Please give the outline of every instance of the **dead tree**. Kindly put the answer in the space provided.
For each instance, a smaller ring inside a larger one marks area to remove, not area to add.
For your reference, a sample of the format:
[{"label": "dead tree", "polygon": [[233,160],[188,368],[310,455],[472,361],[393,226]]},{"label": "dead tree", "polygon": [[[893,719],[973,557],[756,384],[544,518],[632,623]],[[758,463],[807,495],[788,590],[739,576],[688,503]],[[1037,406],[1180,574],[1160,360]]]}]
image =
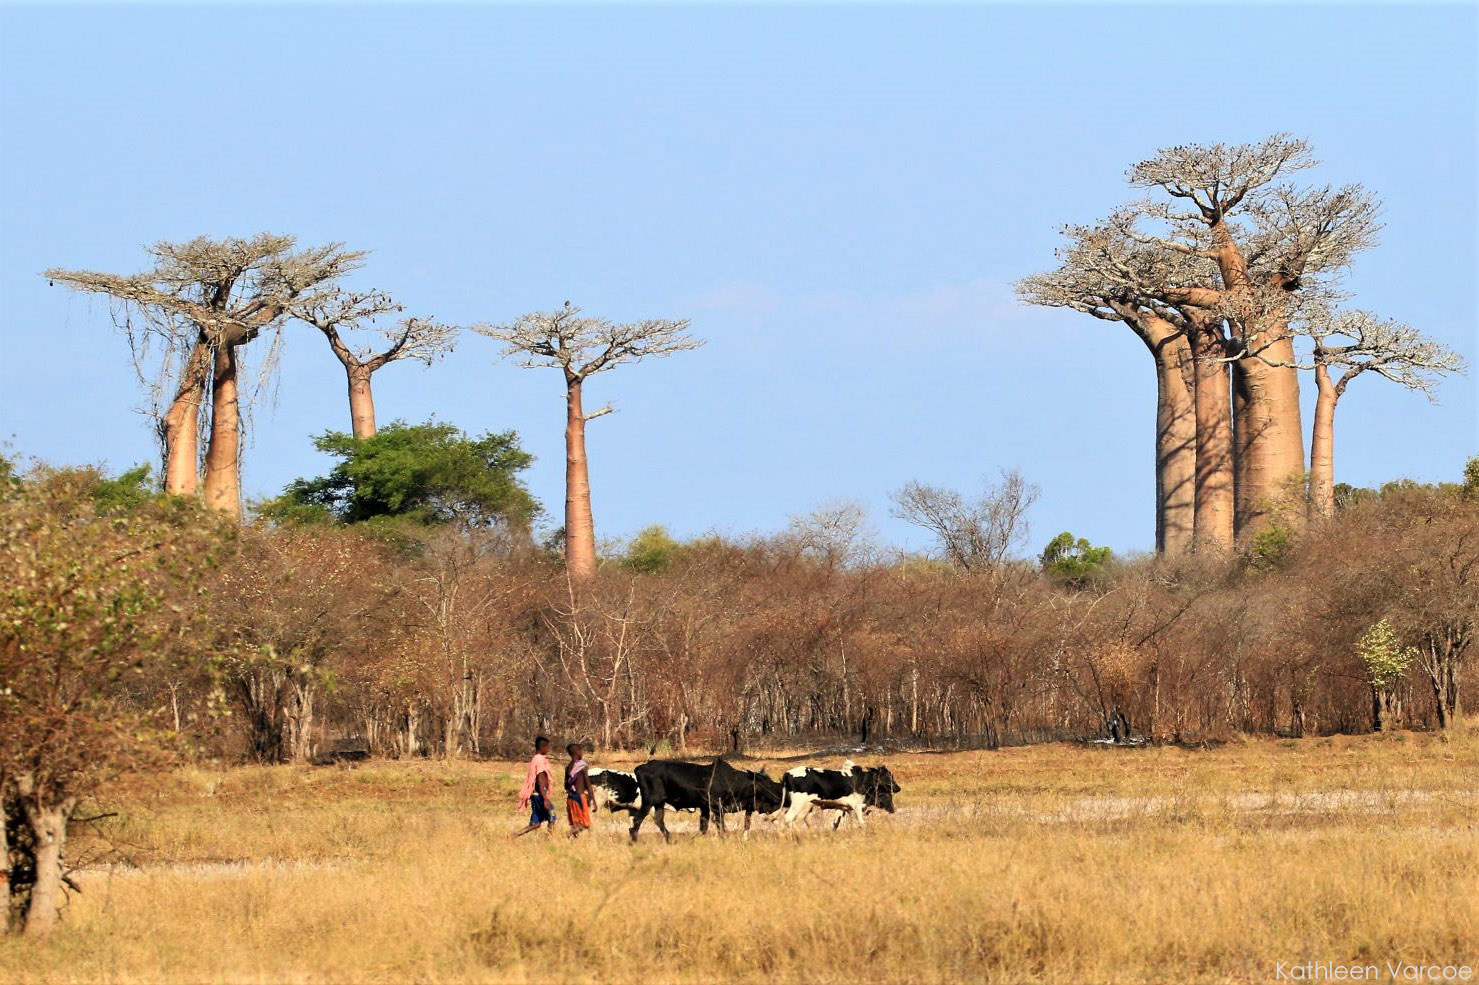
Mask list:
[{"label": "dead tree", "polygon": [[989,484],[979,497],[968,498],[953,490],[911,482],[891,495],[894,504],[893,515],[928,531],[937,537],[948,561],[964,570],[981,570],[1000,565],[1027,538],[1026,514],[1039,495],[1039,488],[1025,481],[1018,471],[1003,471],[999,484]]}]

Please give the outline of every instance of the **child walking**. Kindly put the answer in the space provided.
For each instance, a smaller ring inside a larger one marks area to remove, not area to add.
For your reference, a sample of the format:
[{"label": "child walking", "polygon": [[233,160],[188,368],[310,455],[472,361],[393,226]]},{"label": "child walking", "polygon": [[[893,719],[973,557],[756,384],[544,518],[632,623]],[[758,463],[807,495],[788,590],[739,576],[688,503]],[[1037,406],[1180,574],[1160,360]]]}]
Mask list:
[{"label": "child walking", "polygon": [[525,780],[519,795],[519,809],[530,807],[531,813],[527,827],[509,836],[509,841],[545,826],[551,834],[556,820],[553,812],[552,787],[552,771],[548,758],[550,743],[547,737],[541,735],[535,739],[535,753],[530,760]]},{"label": "child walking", "polygon": [[567,799],[567,812],[573,838],[591,827],[591,813],[596,810],[589,779],[588,765],[583,758],[583,748],[578,744],[572,743],[566,746],[570,760],[565,769],[565,787]]}]

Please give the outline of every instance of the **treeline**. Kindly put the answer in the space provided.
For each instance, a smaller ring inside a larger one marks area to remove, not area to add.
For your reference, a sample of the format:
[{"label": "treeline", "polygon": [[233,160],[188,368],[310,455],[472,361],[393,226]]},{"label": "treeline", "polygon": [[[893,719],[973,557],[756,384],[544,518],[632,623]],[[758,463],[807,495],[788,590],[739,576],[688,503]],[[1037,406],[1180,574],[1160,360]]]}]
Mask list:
[{"label": "treeline", "polygon": [[[444,453],[378,506],[364,460],[419,429],[396,426],[349,448],[350,460],[326,480],[310,480],[242,525],[192,498],[155,493],[147,468],[110,479],[91,469],[0,470],[0,779],[12,914],[29,913],[43,933],[58,908],[66,833],[82,803],[119,772],[193,758],[286,762],[318,761],[347,746],[383,757],[476,757],[522,749],[536,731],[609,747],[667,750],[762,746],[843,736],[875,743],[992,746],[1047,737],[1117,736],[1186,743],[1241,733],[1290,735],[1453,725],[1475,680],[1470,654],[1479,617],[1479,458],[1461,484],[1347,491],[1337,517],[1233,555],[1114,561],[1105,551],[1060,535],[1040,558],[971,565],[861,551],[847,524],[824,518],[773,537],[679,543],[653,530],[599,563],[592,578],[572,580],[557,549],[537,546],[511,517],[531,507],[515,476],[525,460],[507,436],[450,439],[444,428],[418,430]],[[484,467],[468,478],[457,446],[484,449]],[[334,475],[355,477],[354,489],[328,494]]]},{"label": "treeline", "polygon": [[[1105,735],[1117,720],[1155,741],[1183,741],[1243,733],[1296,735],[1370,730],[1374,724],[1372,674],[1361,657],[1361,638],[1384,619],[1413,652],[1396,684],[1408,724],[1442,727],[1458,710],[1462,664],[1479,610],[1479,500],[1448,491],[1400,486],[1347,507],[1339,522],[1228,560],[1143,560],[1058,577],[1022,561],[969,572],[927,560],[855,562],[845,549],[796,532],[747,542],[647,543],[602,565],[594,581],[573,590],[557,558],[509,548],[501,538],[443,532],[409,550],[388,551],[346,530],[248,530],[243,533],[241,586],[223,594],[240,601],[218,628],[220,652],[232,652],[247,753],[264,758],[305,758],[325,736],[361,736],[375,755],[477,755],[523,747],[536,731],[584,739],[600,748],[764,745],[820,735],[994,746],[1038,737]],[[273,606],[252,604],[249,585],[276,599]]]},{"label": "treeline", "polygon": [[[333,740],[356,739],[376,756],[479,756],[523,746],[535,731],[581,738],[603,747],[763,744],[821,735],[993,745],[1038,737],[1107,735],[1115,721],[1154,741],[1183,741],[1245,733],[1298,735],[1373,728],[1373,675],[1362,659],[1362,637],[1384,620],[1411,655],[1394,684],[1407,724],[1442,727],[1456,714],[1479,597],[1479,479],[1466,486],[1395,485],[1380,493],[1350,494],[1338,520],[1283,539],[1264,539],[1255,553],[1216,559],[1147,559],[1071,566],[1010,561],[972,570],[930,560],[865,557],[821,528],[738,542],[714,538],[683,545],[652,532],[601,564],[594,580],[573,586],[558,558],[501,524],[358,524],[265,520],[230,531],[178,607],[190,609],[190,653],[128,680],[129,700],[159,728],[186,736],[207,754],[271,762],[308,760],[329,751]],[[93,510],[127,512],[150,493],[118,494],[130,481],[95,478]],[[75,473],[41,473],[31,483],[81,482]]]}]

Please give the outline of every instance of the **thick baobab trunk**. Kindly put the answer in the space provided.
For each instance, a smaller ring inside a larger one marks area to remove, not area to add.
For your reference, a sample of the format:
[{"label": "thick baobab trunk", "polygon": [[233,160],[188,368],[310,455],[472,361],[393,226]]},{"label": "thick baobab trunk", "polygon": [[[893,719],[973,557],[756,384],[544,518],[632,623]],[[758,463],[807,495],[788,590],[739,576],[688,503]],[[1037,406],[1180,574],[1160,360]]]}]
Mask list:
[{"label": "thick baobab trunk", "polygon": [[1294,366],[1293,346],[1284,318],[1275,311],[1261,311],[1253,300],[1254,289],[1247,263],[1223,220],[1219,219],[1210,226],[1216,261],[1226,290],[1248,323],[1242,327],[1253,350],[1236,362],[1233,374],[1234,402],[1236,536],[1241,538],[1259,531],[1273,519],[1283,501],[1305,477],[1298,374]]},{"label": "thick baobab trunk", "polygon": [[1168,339],[1154,350],[1157,367],[1157,439],[1156,443],[1157,527],[1157,551],[1163,555],[1178,556],[1189,553],[1192,545],[1195,503],[1194,494],[1196,471],[1196,424],[1194,403],[1188,379],[1190,349],[1185,339],[1178,335]]},{"label": "thick baobab trunk", "polygon": [[1195,447],[1195,424],[1191,374],[1191,350],[1179,326],[1149,311],[1132,305],[1115,303],[1114,310],[1145,344],[1155,362],[1157,374],[1156,484],[1156,545],[1159,554],[1182,555],[1191,548],[1194,514]]},{"label": "thick baobab trunk", "polygon": [[1312,521],[1332,519],[1335,510],[1333,462],[1334,418],[1339,392],[1331,377],[1328,366],[1318,362],[1314,370],[1318,392],[1311,438],[1310,463],[1309,517]]},{"label": "thick baobab trunk", "polygon": [[594,578],[596,571],[595,537],[590,495],[589,476],[585,439],[586,420],[582,404],[582,380],[568,383],[567,394],[565,547],[567,572],[573,580],[582,581]]},{"label": "thick baobab trunk", "polygon": [[176,495],[194,495],[199,489],[199,413],[211,367],[210,348],[204,340],[197,340],[185,364],[177,392],[163,420],[165,492]]},{"label": "thick baobab trunk", "polygon": [[1196,430],[1196,463],[1194,537],[1198,547],[1219,550],[1229,549],[1234,541],[1234,457],[1229,374],[1214,322],[1195,325],[1192,336],[1196,365],[1194,387]]},{"label": "thick baobab trunk", "polygon": [[376,432],[376,421],[371,382],[371,371],[367,366],[347,366],[348,390],[353,435],[357,440],[374,436]]},{"label": "thick baobab trunk", "polygon": [[235,346],[223,342],[217,347],[213,376],[211,432],[205,460],[204,498],[207,506],[239,519],[241,515],[241,498],[239,460],[241,436],[241,422],[238,392],[238,368]]},{"label": "thick baobab trunk", "polygon": [[[1274,343],[1259,356],[1246,356],[1236,362],[1233,374],[1235,392],[1234,427],[1236,453],[1236,532],[1239,539],[1254,534],[1273,521],[1290,495],[1297,495],[1304,475],[1304,457],[1297,371],[1293,367],[1294,355],[1291,340],[1284,339]],[[1270,361],[1287,365],[1270,365]]]}]

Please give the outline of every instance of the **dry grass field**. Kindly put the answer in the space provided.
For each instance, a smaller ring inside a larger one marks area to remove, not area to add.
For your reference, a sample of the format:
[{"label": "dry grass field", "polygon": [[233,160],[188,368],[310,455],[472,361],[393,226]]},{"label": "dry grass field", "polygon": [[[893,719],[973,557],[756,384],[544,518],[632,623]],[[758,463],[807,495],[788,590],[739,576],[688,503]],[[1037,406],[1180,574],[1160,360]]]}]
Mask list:
[{"label": "dry grass field", "polygon": [[361,767],[194,769],[134,781],[107,806],[120,812],[110,832],[123,861],[88,871],[58,933],[45,943],[0,940],[0,980],[35,982],[719,982],[1276,982],[1278,962],[1479,964],[1479,741],[1472,735],[1447,742],[1415,735],[1248,742],[1207,749],[1046,746],[989,752],[896,755],[886,759],[904,789],[895,816],[872,815],[862,831],[816,823],[793,840],[761,822],[750,838],[697,838],[691,817],[674,821],[675,843],[664,847],[649,821],[636,848],[627,844],[624,824],[599,814],[594,838],[532,836],[509,845],[520,763],[372,763]]}]

